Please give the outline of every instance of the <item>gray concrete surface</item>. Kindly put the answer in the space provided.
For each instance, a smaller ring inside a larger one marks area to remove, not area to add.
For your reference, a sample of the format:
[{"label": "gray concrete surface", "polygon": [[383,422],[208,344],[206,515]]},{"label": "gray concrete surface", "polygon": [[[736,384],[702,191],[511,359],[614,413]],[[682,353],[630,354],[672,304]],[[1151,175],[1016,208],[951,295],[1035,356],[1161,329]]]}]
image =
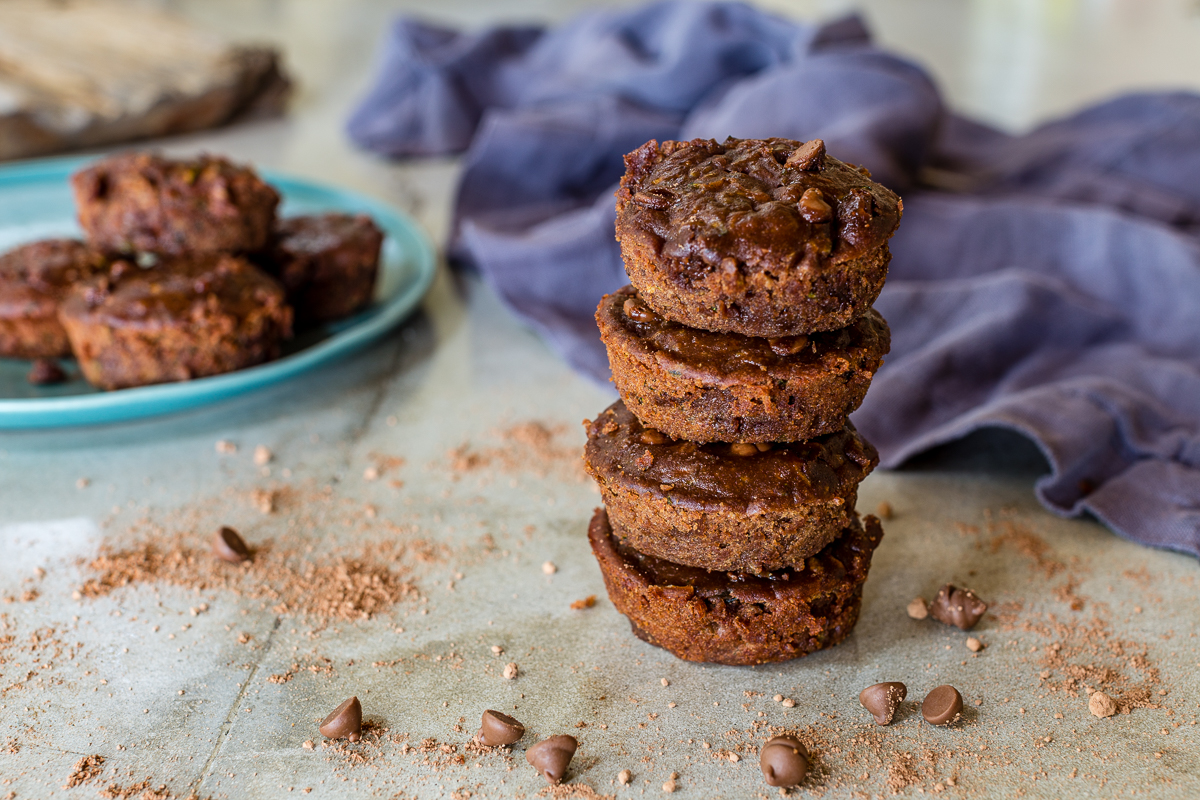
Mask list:
[{"label": "gray concrete surface", "polygon": [[[0,798],[139,796],[141,781],[175,796],[250,797],[367,795],[399,798],[535,796],[546,785],[524,762],[524,747],[546,734],[571,733],[581,741],[568,784],[622,797],[659,795],[674,772],[677,797],[772,796],[757,767],[756,747],[776,729],[796,730],[814,751],[814,774],[792,794],[846,797],[934,794],[961,797],[1200,796],[1196,560],[1131,545],[1090,521],[1056,519],[1037,506],[1030,487],[1043,465],[1027,443],[1005,435],[980,436],[863,483],[860,509],[892,505],[856,632],[841,646],[789,664],[744,669],[686,664],[639,641],[607,601],[584,534],[597,494],[579,474],[580,420],[601,410],[614,395],[573,375],[479,283],[442,274],[421,311],[383,344],[334,367],[248,398],[170,419],[90,430],[3,434],[0,451]],[[350,151],[337,132],[354,92],[363,83],[383,4],[259,3],[180,3],[182,9],[215,26],[271,35],[285,42],[305,86],[293,119],[164,143],[183,152],[202,147],[370,192],[414,213],[437,239],[444,231],[454,172],[451,161],[385,166]],[[103,546],[120,550],[147,540],[202,539],[221,523],[235,526],[253,543],[288,549],[301,564],[392,541],[406,548],[387,563],[420,593],[365,621],[339,621],[277,612],[270,603],[233,592],[145,580],[95,599],[73,595],[95,572],[87,564]],[[967,18],[936,2],[905,6],[871,3],[882,33],[913,50],[978,24],[1004,39],[996,5],[976,2]],[[879,680],[905,681],[914,702],[941,682],[958,686],[968,703],[962,724],[944,729],[927,726],[911,701],[890,728],[876,728],[856,701],[860,689]],[[948,580],[966,582],[993,605],[974,635],[986,646],[977,655],[964,646],[968,634],[905,615],[905,604]],[[357,745],[330,746],[316,731],[317,720],[353,693],[378,732]],[[466,749],[484,708],[508,710],[530,729],[510,755]],[[422,6],[460,21],[481,15],[562,16],[579,5],[446,3]],[[1130,69],[1131,79],[1176,69],[1187,57],[1148,45],[1120,56],[1154,63]],[[1088,685],[1143,705],[1106,720],[1087,712]],[[1116,3],[1095,13],[1093,38],[1078,33],[1082,57],[1123,21]],[[1184,4],[1159,3],[1146,17],[1173,31],[1197,24]],[[102,774],[72,789],[62,788],[81,756],[104,755]],[[1029,107],[1045,108],[1112,86],[1100,81],[1058,93]],[[263,515],[252,498],[254,488],[281,491],[278,510]],[[551,435],[535,447],[512,433],[531,420]],[[275,454],[265,468],[252,460],[257,444]],[[510,659],[521,666],[515,681],[500,676]],[[963,66],[942,47],[943,72]],[[591,594],[599,599],[592,609],[569,608]],[[217,453],[217,441],[236,443],[237,453]],[[634,775],[629,787],[614,782],[623,768]],[[557,796],[590,796],[580,787]]]}]

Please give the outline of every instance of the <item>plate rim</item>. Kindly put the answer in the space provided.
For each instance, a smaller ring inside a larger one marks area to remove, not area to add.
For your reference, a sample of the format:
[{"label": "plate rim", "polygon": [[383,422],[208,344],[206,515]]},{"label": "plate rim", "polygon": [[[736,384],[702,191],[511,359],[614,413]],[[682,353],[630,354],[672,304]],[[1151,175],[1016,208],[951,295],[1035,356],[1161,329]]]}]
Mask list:
[{"label": "plate rim", "polygon": [[[212,405],[288,380],[372,343],[408,317],[427,293],[437,273],[437,253],[428,235],[410,215],[370,195],[272,169],[256,168],[265,180],[277,188],[286,203],[288,189],[322,192],[338,202],[368,211],[400,248],[407,273],[395,294],[384,301],[372,315],[303,350],[266,363],[223,374],[183,381],[96,393],[47,398],[0,398],[0,430],[26,430],[71,427],[86,427],[154,418]],[[0,188],[15,183],[65,179],[73,171],[99,157],[68,156],[0,164]]]}]

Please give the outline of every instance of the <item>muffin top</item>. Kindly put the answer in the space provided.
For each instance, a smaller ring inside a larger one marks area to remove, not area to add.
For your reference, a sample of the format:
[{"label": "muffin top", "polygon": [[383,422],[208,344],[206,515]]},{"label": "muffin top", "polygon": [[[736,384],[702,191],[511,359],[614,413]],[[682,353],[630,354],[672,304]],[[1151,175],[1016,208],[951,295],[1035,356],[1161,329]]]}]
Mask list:
[{"label": "muffin top", "polygon": [[878,520],[868,516],[866,530],[855,514],[838,538],[826,548],[790,567],[762,574],[714,571],[675,563],[643,553],[625,544],[613,534],[610,547],[650,584],[660,586],[689,587],[700,597],[737,597],[748,600],[755,593],[768,600],[781,591],[817,597],[829,588],[820,578],[833,582],[857,582],[866,578],[859,571],[855,556],[862,552],[871,553],[881,537]]},{"label": "muffin top", "polygon": [[[163,259],[151,267],[141,267],[128,260],[116,260],[107,274],[75,287],[63,303],[62,314],[77,319],[86,319],[94,324],[151,330],[188,325],[223,317],[231,325],[258,314],[277,314],[286,306],[283,288],[277,281],[240,257],[227,254],[196,254],[183,257]],[[230,331],[216,330],[218,334]]]},{"label": "muffin top", "polygon": [[255,252],[267,246],[280,197],[276,190],[264,182],[253,169],[208,154],[185,160],[170,159],[151,153],[139,152],[116,155],[102,160],[72,175],[71,180],[80,222],[92,246],[114,253],[146,252],[179,255],[188,252]]},{"label": "muffin top", "polygon": [[80,241],[69,239],[50,239],[23,245],[0,256],[0,317],[52,316],[66,293],[75,283],[89,279],[108,268],[108,259]]},{"label": "muffin top", "polygon": [[364,214],[325,213],[325,214],[290,217],[279,220],[276,226],[274,248],[292,256],[316,255],[350,244],[377,248],[382,239],[382,233],[371,218]]},{"label": "muffin top", "polygon": [[700,444],[670,438],[656,429],[645,428],[620,400],[616,402],[587,425],[588,440],[585,455],[588,470],[611,481],[618,481],[639,494],[666,495],[674,506],[691,510],[717,510],[755,515],[803,504],[837,499],[858,485],[879,462],[876,450],[860,437],[849,421],[841,431],[801,442],[770,445],[728,444],[720,443]]},{"label": "muffin top", "polygon": [[663,317],[647,306],[632,287],[624,288],[601,299],[596,316],[598,325],[604,334],[618,340],[623,348],[641,360],[654,362],[675,376],[712,386],[737,386],[783,380],[804,380],[810,376],[828,373],[843,375],[849,370],[867,368],[874,371],[890,347],[890,331],[882,317],[872,309],[849,326],[835,331],[779,338],[750,337],[735,333],[716,333],[680,324]]},{"label": "muffin top", "polygon": [[730,259],[752,271],[782,271],[804,264],[840,263],[859,257],[885,243],[899,225],[903,203],[895,193],[870,179],[868,172],[827,155],[823,140],[803,142],[783,138],[742,140],[730,138],[721,144],[713,140],[649,142],[625,157],[626,171],[617,194],[619,222],[647,231],[661,240],[661,253],[669,259],[701,263],[715,269]]}]

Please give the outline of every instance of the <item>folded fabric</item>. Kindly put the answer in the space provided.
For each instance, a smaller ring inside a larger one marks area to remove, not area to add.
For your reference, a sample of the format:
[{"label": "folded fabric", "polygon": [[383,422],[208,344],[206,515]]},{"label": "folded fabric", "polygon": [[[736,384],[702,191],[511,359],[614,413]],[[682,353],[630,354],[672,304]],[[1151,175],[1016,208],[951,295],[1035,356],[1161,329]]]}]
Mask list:
[{"label": "folded fabric", "polygon": [[1040,501],[1060,515],[1092,513],[1120,534],[1143,543],[1200,555],[1200,339],[1194,322],[1200,303],[1200,97],[1184,93],[1123,96],[1022,136],[1010,136],[950,113],[922,69],[876,47],[856,16],[821,25],[800,24],[739,3],[662,2],[630,10],[590,12],[556,29],[512,26],[468,34],[402,18],[390,32],[376,85],[349,121],[350,136],[363,147],[394,157],[466,151],[448,253],[472,266],[578,370],[604,381],[609,369],[592,316],[599,297],[627,282],[613,234],[613,190],[623,170],[622,155],[648,140],[739,137],[823,138],[834,156],[863,165],[906,199],[888,282],[876,305],[893,329],[893,350],[853,421],[879,448],[885,467],[985,426],[1001,426],[1036,440],[1052,468],[1036,485]]}]

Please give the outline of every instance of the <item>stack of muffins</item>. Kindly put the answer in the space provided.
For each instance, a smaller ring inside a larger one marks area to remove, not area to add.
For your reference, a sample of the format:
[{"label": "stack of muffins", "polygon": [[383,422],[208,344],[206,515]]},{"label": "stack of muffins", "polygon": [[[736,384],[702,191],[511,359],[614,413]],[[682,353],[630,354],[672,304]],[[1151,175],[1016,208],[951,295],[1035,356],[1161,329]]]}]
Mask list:
[{"label": "stack of muffins", "polygon": [[858,485],[879,462],[875,449],[861,438],[846,416],[859,406],[891,343],[887,324],[871,307],[884,283],[890,258],[887,242],[899,224],[903,204],[897,195],[871,180],[868,172],[828,156],[822,141],[733,140],[649,143],[628,155],[617,203],[617,236],[632,285],[602,299],[596,316],[621,399],[588,424],[585,461],[605,500],[589,526],[589,539],[614,605],[629,618],[634,634],[686,660],[749,665],[795,658],[842,641],[857,622],[863,584],[882,531],[874,516],[860,521],[855,509]]}]

